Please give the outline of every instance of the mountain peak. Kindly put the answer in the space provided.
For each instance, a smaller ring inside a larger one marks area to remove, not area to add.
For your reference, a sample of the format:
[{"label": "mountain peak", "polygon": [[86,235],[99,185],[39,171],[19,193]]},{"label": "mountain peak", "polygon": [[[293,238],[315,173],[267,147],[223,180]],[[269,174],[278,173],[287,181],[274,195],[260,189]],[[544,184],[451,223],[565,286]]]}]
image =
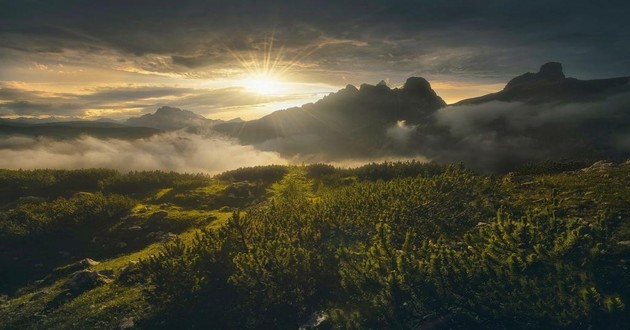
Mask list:
[{"label": "mountain peak", "polygon": [[524,85],[537,84],[541,82],[546,83],[550,83],[561,82],[566,78],[563,72],[563,68],[561,63],[555,62],[548,62],[541,66],[538,73],[533,73],[529,72],[516,77],[509,81],[505,88],[507,90]]},{"label": "mountain peak", "polygon": [[209,125],[215,122],[191,111],[169,106],[162,106],[156,110],[156,112],[152,114],[145,114],[139,117],[134,117],[127,119],[126,124],[134,126],[149,127],[168,130],[184,128],[185,127],[196,127]]},{"label": "mountain peak", "polygon": [[193,112],[188,110],[183,110],[179,108],[167,106],[163,106],[159,108],[158,108],[154,114],[154,115],[158,116],[181,117],[193,118],[200,119],[205,118]]},{"label": "mountain peak", "polygon": [[542,65],[537,73],[528,72],[510,80],[502,91],[457,102],[456,105],[469,104],[478,104],[491,101],[513,102],[518,101],[533,104],[537,104],[553,102],[579,102],[590,101],[603,98],[609,95],[625,90],[630,82],[630,77],[625,77],[591,80],[582,80],[574,78],[568,78],[564,75],[562,64],[557,62],[549,62]]},{"label": "mountain peak", "polygon": [[381,80],[380,82],[375,85],[371,85],[366,83],[361,84],[359,88],[359,91],[363,93],[371,93],[376,91],[380,91],[382,92],[391,90],[390,88],[384,80]]},{"label": "mountain peak", "polygon": [[416,94],[425,94],[429,91],[432,91],[430,84],[427,80],[421,77],[409,77],[403,86],[403,91]]},{"label": "mountain peak", "polygon": [[537,75],[541,78],[548,80],[560,80],[566,78],[563,72],[563,68],[561,63],[555,62],[549,62],[542,65]]}]

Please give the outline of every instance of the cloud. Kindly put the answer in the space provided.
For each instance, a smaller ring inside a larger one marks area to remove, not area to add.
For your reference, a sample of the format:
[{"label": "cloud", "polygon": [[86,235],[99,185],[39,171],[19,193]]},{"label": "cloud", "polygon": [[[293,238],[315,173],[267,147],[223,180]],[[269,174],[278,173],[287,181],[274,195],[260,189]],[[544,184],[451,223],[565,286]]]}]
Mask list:
[{"label": "cloud", "polygon": [[567,158],[574,159],[594,159],[611,158],[621,160],[628,156],[630,150],[628,142],[630,127],[630,90],[598,101],[579,103],[530,105],[517,102],[492,102],[476,105],[450,106],[440,110],[433,116],[435,127],[431,132],[418,132],[418,138],[422,145],[421,149],[433,159],[445,161],[461,161],[472,167],[490,171],[508,169],[528,162]]},{"label": "cloud", "polygon": [[7,86],[0,83],[0,116],[8,116],[12,115],[25,116],[51,115],[58,116],[100,116],[124,118],[141,113],[153,112],[161,106],[165,105],[183,108],[204,115],[210,115],[235,107],[252,107],[313,97],[313,95],[296,93],[285,95],[262,96],[242,88],[228,88],[212,89],[158,86],[103,87],[94,89],[87,93],[50,93]]},{"label": "cloud", "polygon": [[167,73],[202,74],[240,65],[226,49],[244,53],[262,52],[271,35],[287,61],[299,57],[311,64],[305,72],[329,72],[329,82],[339,78],[338,69],[370,74],[370,81],[390,74],[403,75],[420,74],[432,80],[441,76],[456,76],[473,77],[489,75],[508,77],[550,60],[559,60],[581,76],[629,74],[626,57],[630,39],[626,16],[630,4],[623,0],[610,0],[604,5],[589,0],[561,1],[498,1],[417,1],[405,0],[383,1],[319,1],[297,0],[290,3],[282,0],[225,2],[182,0],[175,5],[167,0],[110,1],[99,3],[58,0],[52,4],[45,0],[3,1],[0,5],[0,44],[3,48],[28,54],[45,53],[63,58],[69,50],[98,55],[112,63],[121,56],[138,69]]},{"label": "cloud", "polygon": [[163,170],[167,171],[217,173],[237,167],[271,164],[286,164],[285,160],[275,153],[259,151],[250,146],[241,146],[230,140],[216,137],[193,134],[178,131],[157,135],[150,138],[129,141],[112,139],[104,140],[86,136],[75,140],[59,141],[41,138],[32,138],[13,136],[0,140],[0,168],[17,169],[54,168],[67,169],[90,168],[111,168],[123,171],[138,170]]},{"label": "cloud", "polygon": [[406,144],[412,136],[414,129],[417,127],[413,125],[407,125],[405,120],[400,120],[394,125],[386,129],[386,136],[401,144]]}]

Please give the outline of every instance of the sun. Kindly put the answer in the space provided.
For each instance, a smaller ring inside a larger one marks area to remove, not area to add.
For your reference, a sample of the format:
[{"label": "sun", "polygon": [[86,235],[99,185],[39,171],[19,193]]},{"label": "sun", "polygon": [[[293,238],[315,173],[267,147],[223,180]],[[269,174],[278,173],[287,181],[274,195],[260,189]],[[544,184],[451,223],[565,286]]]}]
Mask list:
[{"label": "sun", "polygon": [[271,95],[278,94],[283,92],[282,88],[282,84],[277,80],[270,76],[264,75],[256,75],[245,79],[242,82],[243,87],[253,92],[263,95]]},{"label": "sun", "polygon": [[239,50],[238,47],[231,47],[225,44],[225,49],[231,54],[236,62],[240,64],[242,72],[236,80],[237,86],[243,87],[250,91],[262,96],[279,95],[289,93],[293,88],[291,81],[291,70],[300,66],[302,60],[320,47],[311,46],[301,49],[296,50],[293,54],[289,55],[285,52],[285,47],[274,48],[275,34],[272,32],[270,37],[264,38],[262,41],[254,43],[255,47],[248,51]]}]

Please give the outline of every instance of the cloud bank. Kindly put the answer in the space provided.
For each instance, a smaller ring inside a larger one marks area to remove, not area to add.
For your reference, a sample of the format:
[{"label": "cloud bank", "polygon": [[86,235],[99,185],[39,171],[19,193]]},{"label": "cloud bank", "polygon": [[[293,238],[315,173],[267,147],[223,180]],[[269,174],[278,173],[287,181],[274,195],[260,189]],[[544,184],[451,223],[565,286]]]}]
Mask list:
[{"label": "cloud bank", "polygon": [[580,103],[530,105],[517,102],[491,102],[478,105],[452,106],[439,110],[433,117],[436,129],[431,132],[419,132],[420,149],[434,159],[445,161],[461,161],[470,166],[486,170],[497,170],[514,167],[528,162],[567,158],[576,159],[599,159],[610,158],[622,160],[630,154],[630,91],[597,101]]},{"label": "cloud bank", "polygon": [[233,118],[239,116],[238,112],[233,109],[240,110],[306,98],[314,95],[295,93],[288,95],[274,95],[262,96],[242,88],[234,87],[217,89],[153,86],[102,87],[82,93],[55,93],[19,88],[0,82],[0,116],[103,116],[120,119],[135,114],[152,112],[161,106],[166,105],[184,108],[203,115],[212,115],[223,112],[234,112]]},{"label": "cloud bank", "polygon": [[75,140],[61,141],[14,136],[0,140],[0,168],[17,169],[55,168],[62,169],[95,168],[111,168],[123,171],[140,170],[159,170],[185,172],[202,172],[212,174],[240,167],[273,164],[286,164],[285,160],[275,153],[259,151],[250,146],[240,146],[232,140],[177,131],[158,135],[149,138],[129,141],[112,139],[104,140],[86,136]]}]

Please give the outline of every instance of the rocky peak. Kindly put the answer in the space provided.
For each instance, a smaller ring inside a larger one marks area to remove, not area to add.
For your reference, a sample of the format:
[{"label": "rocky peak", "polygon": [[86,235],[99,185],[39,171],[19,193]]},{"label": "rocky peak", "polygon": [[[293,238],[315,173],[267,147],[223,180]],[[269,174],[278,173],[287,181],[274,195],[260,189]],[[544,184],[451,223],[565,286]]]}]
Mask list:
[{"label": "rocky peak", "polygon": [[567,78],[563,72],[562,64],[555,62],[549,62],[542,65],[537,73],[529,72],[511,79],[502,91],[457,102],[456,105],[467,104],[478,104],[493,101],[511,102],[518,101],[533,104],[537,104],[553,102],[582,102],[600,99],[612,94],[626,91],[630,82],[630,77],[625,77],[591,80],[582,80],[574,78]]},{"label": "rocky peak", "polygon": [[358,92],[358,91],[357,87],[353,86],[355,85],[349,84],[345,87],[345,91],[350,92],[348,93],[353,93],[353,94],[357,92]]},{"label": "rocky peak", "polygon": [[359,90],[360,92],[364,93],[383,92],[387,91],[388,92],[392,90],[390,88],[384,80],[381,80],[378,84],[374,85],[369,85],[371,84],[364,83],[360,85]]},{"label": "rocky peak", "polygon": [[162,106],[156,110],[156,112],[152,114],[145,114],[139,117],[130,117],[125,123],[132,126],[148,127],[167,130],[178,129],[186,127],[198,127],[212,124],[213,121],[191,111],[167,106]]},{"label": "rocky peak", "polygon": [[426,79],[419,77],[409,77],[403,86],[403,91],[414,94],[426,94],[432,91],[430,84]]},{"label": "rocky peak", "polygon": [[538,73],[533,73],[529,72],[512,79],[508,83],[505,88],[507,90],[518,86],[525,85],[536,84],[540,82],[550,82],[554,83],[556,82],[563,81],[565,77],[561,63],[555,62],[549,62],[542,65]]},{"label": "rocky peak", "polygon": [[187,110],[183,110],[179,108],[167,106],[162,106],[156,110],[155,115],[158,116],[180,117],[199,118],[203,118],[203,117],[199,115]]},{"label": "rocky peak", "polygon": [[565,77],[561,63],[555,62],[548,62],[541,66],[540,70],[537,74],[540,78],[548,80],[557,80],[564,79]]}]

